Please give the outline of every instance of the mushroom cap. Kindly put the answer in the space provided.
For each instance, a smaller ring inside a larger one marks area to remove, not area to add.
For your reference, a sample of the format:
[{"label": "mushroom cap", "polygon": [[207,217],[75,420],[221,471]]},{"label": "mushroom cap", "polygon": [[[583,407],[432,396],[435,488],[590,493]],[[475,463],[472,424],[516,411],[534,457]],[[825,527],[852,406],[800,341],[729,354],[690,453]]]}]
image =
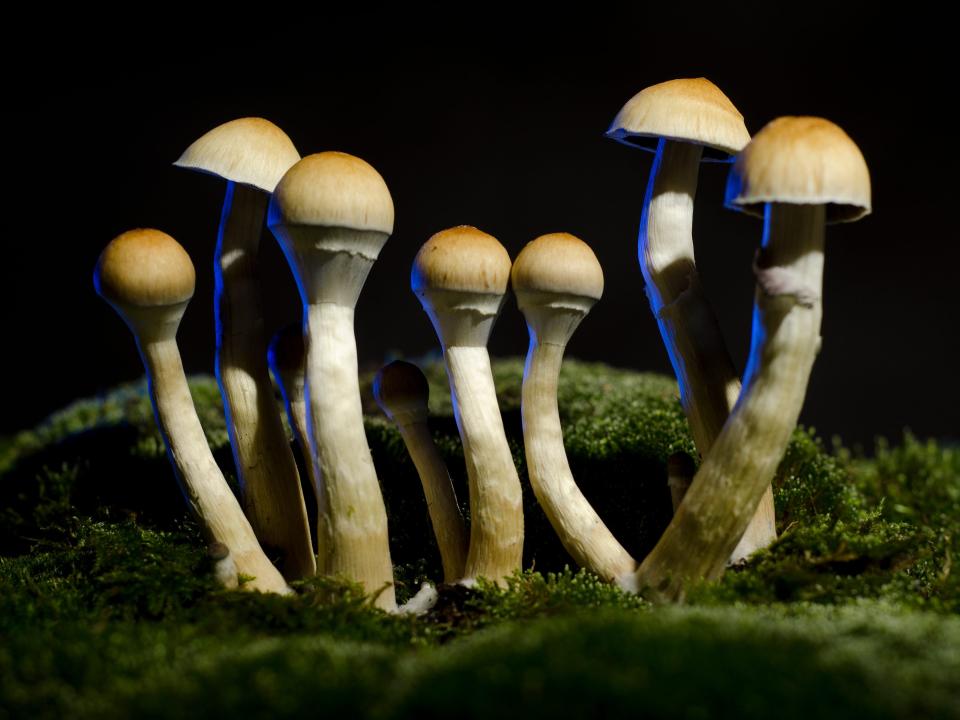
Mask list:
[{"label": "mushroom cap", "polygon": [[426,408],[429,397],[429,383],[420,368],[411,363],[398,360],[390,363],[381,368],[374,378],[373,391],[377,403],[385,412],[390,413],[413,407],[419,407]]},{"label": "mushroom cap", "polygon": [[628,101],[616,116],[606,134],[610,138],[629,145],[656,151],[658,138],[700,144],[730,155],[736,154],[751,140],[741,114],[723,92],[706,78],[671,80],[645,88]]},{"label": "mushroom cap", "polygon": [[195,287],[195,269],[190,257],[181,245],[168,234],[154,229],[135,229],[123,233],[112,240],[101,253],[94,274],[94,282],[97,292],[107,300],[133,306],[148,307],[172,305],[188,301],[193,295]]},{"label": "mushroom cap", "polygon": [[178,167],[193,169],[215,175],[224,179],[252,186],[267,192],[272,192],[284,174],[300,157],[290,138],[276,125],[263,118],[249,117],[229,121],[209,131],[188,147],[174,165]]},{"label": "mushroom cap", "polygon": [[794,204],[825,205],[827,223],[855,221],[871,212],[871,185],[869,171],[862,153],[850,137],[837,125],[823,118],[786,116],[770,121],[752,140],[737,157],[728,177],[725,206],[760,216],[764,213],[764,204],[773,202]]},{"label": "mushroom cap", "polygon": [[289,169],[275,189],[269,208],[268,226],[285,225],[340,227],[356,230],[392,233],[394,221],[394,207],[391,195],[383,178],[372,166],[363,160],[347,153],[328,151],[304,157]]},{"label": "mushroom cap", "polygon": [[414,260],[411,276],[411,287],[415,293],[422,290],[442,290],[502,295],[506,292],[511,269],[511,261],[507,251],[496,238],[472,226],[463,225],[441,231],[433,235],[419,250]]},{"label": "mushroom cap", "polygon": [[282,372],[297,372],[303,370],[305,359],[305,351],[303,339],[303,330],[299,324],[291,323],[277,331],[270,342],[268,349],[269,364]]},{"label": "mushroom cap", "polygon": [[511,275],[512,286],[515,292],[527,290],[578,296],[599,300],[602,295],[604,284],[602,268],[593,251],[585,242],[568,233],[553,233],[540,236],[526,245],[519,254],[513,264]]}]

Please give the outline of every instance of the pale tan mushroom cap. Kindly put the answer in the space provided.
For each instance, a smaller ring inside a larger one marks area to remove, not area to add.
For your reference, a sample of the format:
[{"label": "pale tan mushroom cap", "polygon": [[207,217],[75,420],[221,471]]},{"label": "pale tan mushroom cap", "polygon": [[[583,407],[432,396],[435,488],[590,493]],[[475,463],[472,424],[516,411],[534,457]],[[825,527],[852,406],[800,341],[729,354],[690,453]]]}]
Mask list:
[{"label": "pale tan mushroom cap", "polygon": [[441,231],[432,236],[421,248],[415,258],[411,275],[411,286],[414,292],[427,289],[503,295],[506,291],[512,265],[509,254],[496,238],[471,226],[463,225]]},{"label": "pale tan mushroom cap", "polygon": [[578,296],[599,300],[602,295],[604,284],[602,268],[591,248],[579,238],[567,233],[551,233],[539,237],[527,244],[520,252],[513,264],[511,275],[512,286],[515,292],[527,290]]},{"label": "pale tan mushroom cap", "polygon": [[275,124],[262,118],[250,117],[227,122],[206,133],[192,144],[173,165],[206,172],[227,180],[253,186],[267,192],[272,192],[284,174],[300,157],[290,138]]},{"label": "pale tan mushroom cap", "polygon": [[839,126],[823,118],[787,116],[774,119],[758,133],[737,158],[728,178],[726,194],[726,206],[762,216],[765,203],[825,205],[827,223],[857,220],[871,212],[871,182],[868,168],[860,149]]},{"label": "pale tan mushroom cap", "polygon": [[700,144],[734,156],[751,140],[742,115],[718,87],[705,78],[670,80],[644,89],[628,101],[616,116],[606,134],[610,138],[620,142],[650,150],[656,150],[656,140],[661,137],[672,140]]},{"label": "pale tan mushroom cap", "polygon": [[113,239],[101,253],[94,274],[94,281],[97,292],[107,300],[128,305],[144,307],[163,306],[185,302],[193,296],[195,285],[195,270],[189,255],[179,243],[166,233],[152,229],[136,229],[125,232]]},{"label": "pale tan mushroom cap", "polygon": [[377,403],[386,412],[394,412],[412,407],[419,407],[426,408],[429,400],[429,386],[426,378],[420,369],[414,364],[403,361],[394,361],[381,368],[374,379],[373,392]]},{"label": "pale tan mushroom cap", "polygon": [[323,152],[305,157],[290,168],[277,186],[270,204],[268,224],[272,227],[277,225],[341,227],[355,230],[393,233],[394,207],[391,195],[383,178],[373,167],[360,158],[341,152]]}]

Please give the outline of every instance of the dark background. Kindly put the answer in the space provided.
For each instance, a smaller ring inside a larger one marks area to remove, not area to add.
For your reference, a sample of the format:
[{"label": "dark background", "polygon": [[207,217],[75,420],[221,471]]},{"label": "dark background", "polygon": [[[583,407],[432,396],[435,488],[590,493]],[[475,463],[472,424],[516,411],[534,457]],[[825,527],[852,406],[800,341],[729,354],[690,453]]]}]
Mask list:
[{"label": "dark background", "polygon": [[[570,231],[592,245],[606,272],[606,293],[569,345],[569,355],[637,369],[671,372],[645,298],[636,257],[636,230],[652,155],[606,140],[602,134],[621,106],[642,87],[671,78],[707,76],[735,102],[753,133],[779,114],[815,114],[835,120],[859,144],[872,171],[875,213],[862,222],[828,228],[822,351],[815,366],[801,421],[852,443],[871,443],[875,435],[898,436],[902,429],[954,440],[960,435],[957,270],[954,124],[946,111],[955,40],[938,34],[936,18],[869,14],[865,8],[805,7],[789,17],[746,2],[703,16],[684,4],[653,17],[638,5],[628,14],[595,7],[587,14],[520,19],[518,12],[449,18],[442,14],[326,16],[282,26],[274,18],[252,19],[240,31],[159,23],[121,30],[23,29],[32,50],[7,60],[8,133],[5,154],[12,191],[0,278],[3,297],[5,402],[0,417],[0,434],[28,427],[59,406],[143,374],[130,333],[92,289],[91,273],[101,248],[115,235],[137,225],[163,228],[186,246],[198,268],[198,289],[179,333],[187,372],[213,372],[212,255],[224,184],[213,178],[174,168],[171,164],[194,139],[221,122],[252,114],[272,119],[288,133],[302,154],[337,148],[366,159],[383,174],[395,199],[396,228],[368,279],[356,313],[360,362],[372,368],[392,354],[418,357],[437,348],[434,332],[407,284],[412,257],[430,234],[454,224],[473,224],[499,238],[513,256],[537,234]],[[742,368],[748,349],[753,288],[751,260],[762,229],[757,221],[721,208],[726,166],[704,165],[694,225],[699,267],[737,365]],[[296,292],[276,243],[266,232],[261,250],[268,323],[270,329],[300,318]],[[526,326],[511,300],[494,330],[490,351],[501,356],[526,352]]]}]

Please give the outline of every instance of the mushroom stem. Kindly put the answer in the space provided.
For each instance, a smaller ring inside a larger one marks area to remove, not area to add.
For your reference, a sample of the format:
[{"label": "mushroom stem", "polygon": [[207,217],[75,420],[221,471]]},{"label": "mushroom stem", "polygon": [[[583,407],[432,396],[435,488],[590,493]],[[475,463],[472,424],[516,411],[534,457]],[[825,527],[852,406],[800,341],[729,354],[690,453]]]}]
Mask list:
[{"label": "mushroom stem", "polygon": [[792,432],[796,425],[819,342],[825,211],[824,205],[796,205],[766,204],[763,246],[758,257],[752,342],[743,391],[731,415],[704,461],[681,505],[657,546],[644,560],[637,574],[638,586],[650,588],[662,600],[682,600],[689,585],[702,579],[715,580],[721,575],[732,550],[742,536],[783,455]]},{"label": "mushroom stem", "polygon": [[506,437],[496,395],[489,355],[485,345],[477,346],[452,346],[444,348],[444,357],[449,377],[456,421],[462,438],[467,468],[471,509],[470,544],[464,572],[465,579],[484,577],[500,582],[519,568],[522,560],[523,528],[522,501],[517,473]]},{"label": "mushroom stem", "polygon": [[525,448],[529,478],[538,501],[565,547],[577,564],[596,573],[609,582],[628,580],[637,567],[637,563],[616,539],[580,491],[572,475],[564,448],[557,398],[559,374],[567,340],[586,312],[568,313],[554,319],[554,326],[567,325],[559,332],[544,332],[544,326],[538,322],[537,313],[521,301],[521,305],[530,327],[530,343],[525,366],[522,390],[522,412]]},{"label": "mushroom stem", "polygon": [[239,574],[253,577],[244,586],[266,592],[289,593],[289,588],[283,578],[263,552],[251,526],[226,482],[211,453],[193,404],[175,337],[176,325],[183,310],[182,306],[171,311],[171,320],[163,326],[169,333],[161,331],[146,337],[138,336],[137,343],[148,375],[150,393],[158,423],[173,465],[181,482],[181,488],[190,508],[200,520],[208,543],[220,542],[226,546]]},{"label": "mushroom stem", "polygon": [[[646,192],[639,236],[640,261],[650,303],[679,384],[681,403],[687,416],[696,447],[703,458],[709,453],[740,393],[740,385],[714,313],[701,287],[696,269],[692,231],[694,202],[703,149],[701,145],[660,138]],[[776,539],[772,490],[767,488],[755,518],[729,559],[736,562]]]},{"label": "mushroom stem", "polygon": [[463,578],[469,544],[469,535],[451,481],[447,467],[434,442],[425,418],[404,422],[395,418],[396,425],[420,476],[431,522],[437,541],[444,573],[444,582],[454,583]]},{"label": "mushroom stem", "polygon": [[[307,418],[307,403],[305,387],[305,363],[303,339],[303,331],[300,324],[292,324],[278,331],[271,343],[268,354],[268,363],[273,373],[282,397],[290,425],[296,442],[301,452],[305,469],[316,504],[318,518],[325,517],[327,512],[325,494],[322,490],[322,478],[317,477],[315,465],[310,448],[310,434]],[[317,557],[321,559],[321,565],[326,555],[326,549],[322,542],[322,538],[318,537]]]},{"label": "mushroom stem", "polygon": [[377,605],[392,610],[396,605],[388,541],[386,512],[364,429],[362,406],[359,392],[357,351],[354,336],[354,307],[320,301],[306,307],[306,358],[309,411],[308,421],[316,463],[315,474],[324,479],[322,491],[326,494],[327,513],[318,520],[318,537],[328,550],[325,560],[321,559],[326,573],[342,575],[363,583],[368,591],[376,590],[388,582],[391,586],[378,596]]},{"label": "mushroom stem", "polygon": [[282,569],[288,580],[314,575],[316,567],[305,504],[295,460],[281,422],[266,362],[266,347],[256,264],[268,195],[261,190],[231,181],[227,183],[215,257],[215,308],[217,349],[216,368],[227,417],[227,425],[246,512],[263,545],[283,550]]},{"label": "mushroom stem", "polygon": [[469,543],[467,530],[446,465],[435,444],[428,426],[429,385],[424,375],[415,365],[402,361],[394,361],[381,369],[376,376],[373,389],[375,399],[388,418],[395,424],[418,471],[442,562],[445,582],[454,583],[463,578]]}]

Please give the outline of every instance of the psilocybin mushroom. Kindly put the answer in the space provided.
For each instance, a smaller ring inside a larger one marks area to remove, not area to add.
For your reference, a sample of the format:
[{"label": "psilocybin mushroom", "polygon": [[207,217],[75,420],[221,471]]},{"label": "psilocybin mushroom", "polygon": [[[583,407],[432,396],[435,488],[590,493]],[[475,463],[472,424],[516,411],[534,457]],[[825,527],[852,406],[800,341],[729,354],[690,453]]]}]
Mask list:
[{"label": "psilocybin mushroom", "polygon": [[420,476],[429,514],[441,557],[445,583],[455,583],[463,577],[469,543],[469,536],[446,465],[433,440],[428,425],[428,410],[429,388],[426,378],[417,366],[405,361],[395,361],[383,367],[375,377],[373,389],[375,399],[385,414],[397,427]]},{"label": "psilocybin mushroom", "polygon": [[[713,310],[699,281],[695,260],[692,225],[700,162],[707,150],[710,159],[728,160],[751,140],[741,114],[718,87],[705,78],[672,80],[646,88],[629,100],[615,118],[606,136],[626,144],[656,152],[645,195],[638,241],[639,258],[648,297],[678,381],[681,399],[699,454],[706,457],[739,395],[740,385]],[[776,539],[772,491],[767,491],[755,519],[730,558],[733,563]]]},{"label": "psilocybin mushroom", "polygon": [[[148,377],[150,393],[157,421],[182,491],[190,508],[199,521],[208,544],[220,544],[222,559],[230,557],[237,573],[249,577],[242,587],[268,592],[287,593],[291,591],[280,573],[263,553],[252,528],[213,457],[193,405],[176,340],[177,328],[194,291],[195,271],[187,252],[169,235],[154,229],[139,229],[126,232],[113,239],[102,252],[94,273],[94,283],[97,291],[122,317],[134,335]],[[218,580],[228,586],[237,583],[223,576],[225,570],[218,567]]]},{"label": "psilocybin mushroom", "polygon": [[603,272],[593,252],[587,244],[569,233],[554,233],[539,237],[525,246],[514,262],[511,275],[512,285],[519,307],[526,319],[530,337],[522,388],[522,413],[524,440],[529,478],[537,499],[566,549],[580,566],[591,570],[608,582],[616,582],[631,590],[636,562],[614,537],[579,489],[571,473],[564,447],[557,398],[558,380],[566,345],[580,323],[603,293]]},{"label": "psilocybin mushroom", "polygon": [[273,123],[261,118],[242,118],[218,126],[194,142],[174,164],[214,175],[227,180],[215,256],[216,373],[223,397],[229,434],[245,510],[262,543],[282,551],[282,572],[291,580],[315,574],[316,566],[305,505],[296,464],[279,415],[268,370],[257,265],[259,246],[269,196],[287,169],[300,159],[289,137]]},{"label": "psilocybin mushroom", "polygon": [[521,567],[523,539],[523,516],[521,486],[506,438],[497,400],[486,343],[505,298],[511,265],[507,251],[495,238],[473,227],[459,226],[436,233],[421,247],[414,261],[411,276],[411,286],[431,320],[441,344],[450,384],[456,420],[463,444],[468,476],[471,517],[469,550],[463,578],[469,582],[481,577],[500,583]]},{"label": "psilocybin mushroom", "polygon": [[376,593],[376,605],[388,610],[396,609],[385,507],[363,425],[354,324],[355,306],[370,269],[393,229],[394,207],[387,185],[376,170],[362,159],[341,152],[325,152],[305,157],[288,170],[274,192],[269,208],[268,225],[276,236],[295,275],[304,306],[308,416],[311,449],[317,478],[321,478],[327,512],[318,519],[318,545],[326,549],[325,557],[318,557],[319,570],[328,574],[340,574],[363,585],[368,593]]},{"label": "psilocybin mushroom", "polygon": [[763,242],[755,263],[757,281],[751,349],[741,397],[663,536],[638,570],[638,584],[667,600],[681,600],[691,582],[718,578],[779,464],[798,419],[820,339],[824,223],[856,220],[871,212],[870,174],[860,150],[842,129],[825,119],[808,117],[782,117],[766,125],[738,156],[728,179],[727,205],[764,216]]}]

